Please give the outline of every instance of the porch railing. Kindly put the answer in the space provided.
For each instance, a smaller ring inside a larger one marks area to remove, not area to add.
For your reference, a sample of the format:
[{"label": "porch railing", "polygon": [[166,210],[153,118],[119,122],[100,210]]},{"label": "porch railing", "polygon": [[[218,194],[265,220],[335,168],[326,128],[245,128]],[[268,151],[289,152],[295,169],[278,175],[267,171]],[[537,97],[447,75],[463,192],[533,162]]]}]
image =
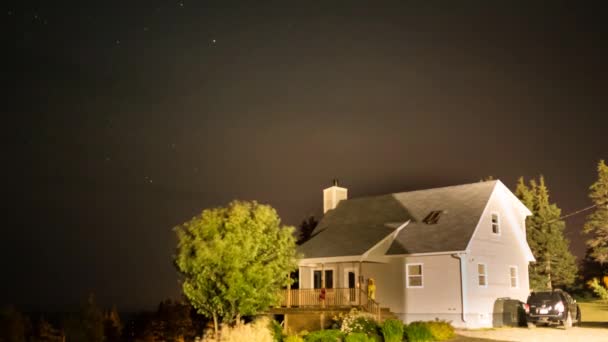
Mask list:
[{"label": "porch railing", "polygon": [[281,296],[282,300],[279,306],[286,307],[294,306],[301,307],[334,306],[353,306],[358,305],[359,295],[356,288],[326,288],[324,296],[322,294],[322,289],[293,289],[289,290],[285,289],[281,290]]},{"label": "porch railing", "polygon": [[364,310],[375,315],[379,320],[381,311],[379,303],[374,300],[368,298],[367,292],[362,289],[352,288],[326,288],[323,296],[323,289],[285,289],[281,290],[281,301],[279,305],[282,307],[318,307],[322,308],[333,307],[359,307]]}]

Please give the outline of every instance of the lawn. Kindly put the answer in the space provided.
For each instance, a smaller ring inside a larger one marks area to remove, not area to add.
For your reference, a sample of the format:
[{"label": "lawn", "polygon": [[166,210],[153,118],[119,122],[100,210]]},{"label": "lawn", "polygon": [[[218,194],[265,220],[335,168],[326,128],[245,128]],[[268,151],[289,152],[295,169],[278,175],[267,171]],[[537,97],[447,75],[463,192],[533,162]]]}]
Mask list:
[{"label": "lawn", "polygon": [[608,322],[608,303],[597,301],[590,301],[588,302],[580,302],[578,303],[581,310],[582,318],[582,322]]}]

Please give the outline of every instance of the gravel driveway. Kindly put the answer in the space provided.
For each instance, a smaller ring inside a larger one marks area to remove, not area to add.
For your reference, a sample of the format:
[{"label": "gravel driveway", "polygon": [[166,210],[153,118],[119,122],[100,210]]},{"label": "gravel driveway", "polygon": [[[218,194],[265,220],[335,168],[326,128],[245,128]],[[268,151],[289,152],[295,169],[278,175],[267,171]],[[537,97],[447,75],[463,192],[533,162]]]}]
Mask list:
[{"label": "gravel driveway", "polygon": [[545,341],[556,342],[608,342],[608,324],[604,323],[583,323],[583,326],[577,327],[567,330],[561,327],[539,327],[531,329],[525,328],[499,328],[488,330],[457,330],[458,335],[469,337],[495,340],[500,341],[514,341],[537,342]]}]

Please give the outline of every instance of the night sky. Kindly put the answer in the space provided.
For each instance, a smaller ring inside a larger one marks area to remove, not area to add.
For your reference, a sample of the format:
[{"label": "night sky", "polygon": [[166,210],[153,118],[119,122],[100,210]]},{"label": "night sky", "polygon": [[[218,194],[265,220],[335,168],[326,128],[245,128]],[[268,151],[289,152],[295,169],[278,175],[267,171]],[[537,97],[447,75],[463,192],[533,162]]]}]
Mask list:
[{"label": "night sky", "polygon": [[[586,191],[595,178],[598,159],[608,159],[607,126],[608,32],[601,9],[578,4],[510,5],[488,8],[479,3],[441,2],[387,2],[381,7],[354,1],[248,2],[244,5],[183,0],[79,1],[16,1],[2,12],[2,145],[3,227],[0,242],[0,304],[12,303],[28,310],[66,310],[94,291],[102,305],[116,304],[122,311],[152,308],[163,298],[180,296],[172,256],[176,242],[172,228],[208,207],[223,205],[233,199],[257,200],[275,206],[286,224],[296,225],[308,215],[321,215],[321,191],[337,177],[354,197],[473,182],[492,174],[513,189],[518,176],[545,175],[553,198],[567,213],[589,205]],[[584,255],[584,236],[580,235],[584,214],[567,220],[567,234],[578,257]]]}]

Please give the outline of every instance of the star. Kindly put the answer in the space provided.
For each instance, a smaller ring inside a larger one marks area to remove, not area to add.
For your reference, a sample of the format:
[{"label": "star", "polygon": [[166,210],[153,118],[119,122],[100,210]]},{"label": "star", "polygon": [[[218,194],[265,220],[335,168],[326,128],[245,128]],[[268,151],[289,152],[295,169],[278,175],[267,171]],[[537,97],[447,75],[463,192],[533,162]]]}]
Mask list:
[{"label": "star", "polygon": [[120,43],[120,40],[116,40],[115,43],[117,45],[121,44]]}]

